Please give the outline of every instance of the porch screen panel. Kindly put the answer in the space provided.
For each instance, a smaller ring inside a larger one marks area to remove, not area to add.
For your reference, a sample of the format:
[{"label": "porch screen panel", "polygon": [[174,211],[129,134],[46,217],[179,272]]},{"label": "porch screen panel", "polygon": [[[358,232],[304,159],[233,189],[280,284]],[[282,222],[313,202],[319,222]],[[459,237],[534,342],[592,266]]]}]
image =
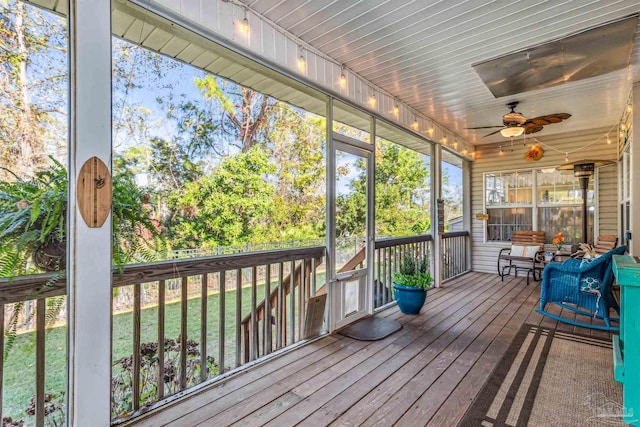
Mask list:
[{"label": "porch screen panel", "polygon": [[66,258],[67,238],[69,81],[68,40],[68,1],[46,2],[49,7],[37,7],[29,2],[6,0],[0,6],[0,165],[0,300],[0,417],[3,425],[63,425],[66,417],[67,363],[67,335]]},{"label": "porch screen panel", "polygon": [[[122,191],[114,192],[114,206],[121,204],[116,198],[125,195],[136,212],[117,212],[113,219],[126,227],[114,228],[114,264],[126,271],[134,268],[131,264],[153,262],[158,278],[114,285],[112,354],[113,360],[112,419],[134,417],[147,407],[172,396],[301,340],[308,298],[325,290],[326,192],[326,96],[237,55],[198,35],[157,29],[165,23],[150,12],[142,18],[126,4],[117,3],[113,19],[113,176]],[[191,275],[184,265],[193,266],[198,272]]]},{"label": "porch screen panel", "polygon": [[377,134],[375,156],[376,171],[375,178],[376,191],[375,200],[375,218],[376,238],[397,237],[428,234],[431,230],[430,218],[431,192],[430,184],[431,166],[431,146],[425,144],[412,135],[386,123],[379,122],[376,128]]},{"label": "porch screen panel", "polygon": [[463,175],[462,160],[452,155],[446,151],[443,151],[443,158],[447,159],[441,162],[442,178],[442,198],[444,201],[444,220],[445,232],[453,232],[464,231],[463,214]]}]

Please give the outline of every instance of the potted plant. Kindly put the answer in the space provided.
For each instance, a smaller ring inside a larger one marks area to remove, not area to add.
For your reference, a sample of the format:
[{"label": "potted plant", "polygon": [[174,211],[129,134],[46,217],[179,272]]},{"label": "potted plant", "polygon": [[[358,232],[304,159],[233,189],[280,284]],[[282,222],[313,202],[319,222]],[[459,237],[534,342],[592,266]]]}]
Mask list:
[{"label": "potted plant", "polygon": [[[36,173],[32,179],[24,180],[9,170],[16,180],[0,182],[0,277],[9,277],[45,271],[57,271],[64,270],[66,266],[66,228],[68,180],[66,168],[59,162],[52,158],[51,168]],[[113,221],[113,263],[120,269],[128,263],[146,260],[152,257],[157,243],[161,241],[159,233],[151,217],[151,210],[147,204],[149,197],[139,189],[130,173],[114,174],[113,181],[112,217]]]},{"label": "potted plant", "polygon": [[403,256],[399,270],[393,274],[393,280],[394,296],[401,311],[406,314],[418,314],[426,299],[427,291],[432,285],[433,279],[429,271],[429,261],[427,257],[423,256],[417,259],[413,254],[408,253]]}]

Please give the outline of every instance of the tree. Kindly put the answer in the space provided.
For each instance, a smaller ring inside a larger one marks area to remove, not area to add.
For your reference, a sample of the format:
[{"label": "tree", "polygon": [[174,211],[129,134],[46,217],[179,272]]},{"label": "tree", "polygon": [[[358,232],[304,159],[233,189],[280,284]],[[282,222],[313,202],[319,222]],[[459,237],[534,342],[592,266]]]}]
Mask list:
[{"label": "tree", "polygon": [[[17,172],[20,177],[33,176],[35,172],[44,169],[48,164],[47,154],[50,150],[57,151],[66,147],[66,95],[68,79],[66,61],[66,32],[63,20],[51,14],[43,14],[36,8],[19,1],[1,1],[2,15],[0,22],[0,104],[0,157],[2,166]],[[0,179],[12,180],[11,175],[1,171]]]},{"label": "tree", "polygon": [[264,177],[275,172],[275,166],[270,162],[266,153],[261,147],[255,146],[245,153],[239,153],[223,160],[212,174],[204,176],[196,181],[188,182],[182,192],[174,192],[169,199],[169,205],[173,213],[169,226],[179,247],[191,248],[203,248],[251,242],[259,240],[275,207],[272,197],[275,188]]},{"label": "tree", "polygon": [[[222,114],[218,118],[218,125],[222,131],[235,138],[239,143],[239,147],[242,152],[246,152],[259,142],[260,134],[268,130],[266,126],[269,119],[269,114],[277,101],[270,97],[243,86],[228,82],[209,74],[202,78],[196,78],[195,83],[205,99],[220,106]],[[192,104],[188,103],[182,108],[187,108],[197,120],[193,122],[196,128],[205,127],[206,121],[201,120],[206,117]]]}]

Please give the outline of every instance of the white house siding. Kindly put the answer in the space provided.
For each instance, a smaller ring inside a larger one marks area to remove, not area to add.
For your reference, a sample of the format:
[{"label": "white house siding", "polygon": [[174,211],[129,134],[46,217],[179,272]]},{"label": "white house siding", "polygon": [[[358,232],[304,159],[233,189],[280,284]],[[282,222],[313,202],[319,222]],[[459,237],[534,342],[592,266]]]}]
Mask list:
[{"label": "white house siding", "polygon": [[[550,167],[555,167],[565,162],[565,152],[569,152],[569,162],[586,158],[597,159],[616,160],[616,137],[615,128],[610,134],[612,144],[607,144],[605,135],[609,129],[603,128],[551,136],[531,134],[549,147],[542,146],[545,154],[541,160],[534,162],[525,161],[524,155],[534,138],[527,137],[527,147],[523,146],[523,141],[521,137],[514,140],[512,153],[510,143],[507,138],[502,146],[504,154],[499,155],[500,147],[496,145],[478,146],[476,150],[477,156],[471,167],[472,171],[472,270],[482,272],[496,272],[496,261],[500,249],[510,244],[502,242],[484,242],[485,221],[475,219],[476,214],[484,212],[483,199],[484,195],[483,173],[491,172]],[[618,234],[617,185],[617,166],[610,166],[598,170],[598,205],[596,234]],[[599,138],[598,142],[585,148],[585,145],[592,143]],[[549,126],[563,126],[561,124]],[[552,148],[561,151],[556,152]]]}]

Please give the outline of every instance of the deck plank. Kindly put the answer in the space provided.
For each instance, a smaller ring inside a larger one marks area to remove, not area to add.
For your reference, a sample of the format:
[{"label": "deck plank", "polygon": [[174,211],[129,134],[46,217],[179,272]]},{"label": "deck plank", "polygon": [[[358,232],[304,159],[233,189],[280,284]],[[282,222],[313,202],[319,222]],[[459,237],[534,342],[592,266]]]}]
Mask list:
[{"label": "deck plank", "polygon": [[[488,308],[483,315],[466,323],[465,327],[451,329],[446,339],[442,340],[442,347],[436,343],[428,348],[430,353],[436,353],[433,358],[416,358],[395,373],[391,380],[379,387],[381,399],[376,400],[381,404],[376,405],[376,409],[361,425],[366,426],[382,426],[395,424],[422,393],[436,381],[444,369],[448,367],[495,318],[511,301],[513,297],[522,291],[521,287],[514,286],[512,295],[498,299]],[[367,397],[366,402],[370,400],[372,392]]]},{"label": "deck plank", "polygon": [[[181,413],[177,418],[168,425],[184,425],[192,426],[202,422],[206,422],[207,418],[215,416],[215,424],[225,425],[234,422],[238,415],[248,414],[260,408],[265,399],[272,400],[298,384],[311,379],[315,375],[327,369],[339,369],[334,367],[343,361],[347,359],[349,355],[358,351],[366,349],[373,344],[375,348],[386,345],[386,341],[368,342],[357,341],[353,340],[353,351],[346,349],[331,359],[327,359],[315,354],[307,355],[293,365],[282,368],[272,374],[268,372],[255,382],[245,384],[237,391],[220,396],[213,402],[209,399],[198,399],[204,410],[200,411],[193,410]],[[451,298],[427,300],[427,306],[424,310],[428,317],[418,316],[423,321],[427,321],[429,317],[444,310],[456,301],[466,301],[468,293],[473,292],[476,288],[461,285],[451,290],[454,294]],[[416,316],[408,316],[401,313],[397,320],[404,324],[415,321]],[[405,328],[394,334],[390,340],[397,339],[409,331]]]},{"label": "deck plank", "polygon": [[[322,371],[316,376],[307,381],[300,381],[300,377],[290,378],[286,381],[279,383],[260,391],[260,395],[249,401],[242,402],[228,409],[209,421],[198,419],[198,422],[210,423],[215,421],[215,424],[226,425],[238,421],[243,414],[251,414],[249,418],[255,420],[255,424],[262,425],[268,420],[268,416],[275,416],[279,414],[279,410],[287,409],[297,402],[300,396],[304,397],[304,393],[299,388],[311,385],[319,387],[351,370],[371,357],[375,357],[380,350],[385,354],[395,347],[402,346],[405,341],[412,336],[405,337],[412,332],[411,328],[406,327],[383,340],[371,343],[366,350],[347,358],[343,362],[332,366]],[[441,303],[430,310],[423,310],[429,313],[422,316],[403,316],[410,321],[404,325],[412,324],[418,326],[432,318],[444,319],[455,314],[456,309],[444,310],[445,304]],[[242,425],[253,424],[254,421],[242,420]],[[189,416],[188,421],[192,423],[197,419]],[[264,408],[260,406],[268,404],[270,407]],[[258,410],[255,414],[250,412]],[[448,305],[451,301],[445,301]]]},{"label": "deck plank", "polygon": [[499,362],[522,324],[526,322],[528,315],[539,300],[539,294],[536,290],[530,294],[511,319],[502,329],[497,337],[465,376],[463,380],[458,384],[428,423],[429,426],[437,426],[448,427],[458,423],[481,389],[493,370]]},{"label": "deck plank", "polygon": [[491,343],[495,340],[506,325],[518,321],[513,319],[519,309],[535,289],[526,289],[516,295],[506,306],[473,341],[457,359],[450,365],[446,369],[433,385],[429,387],[403,415],[397,422],[397,426],[415,426],[424,425],[447,399],[449,395],[466,375],[484,353]]},{"label": "deck plank", "polygon": [[[315,424],[314,420],[304,419],[322,406],[333,408],[333,403],[328,403],[347,388],[364,378],[365,393],[378,382],[376,378],[387,375],[410,358],[412,354],[416,354],[428,347],[430,343],[447,332],[450,326],[460,321],[466,316],[471,316],[473,311],[484,312],[484,308],[478,309],[490,298],[496,299],[491,292],[485,291],[474,298],[473,302],[457,307],[441,320],[434,319],[427,325],[414,329],[404,342],[396,341],[392,347],[386,347],[384,351],[369,358],[366,362],[357,366],[340,376],[332,378],[332,381],[323,385],[324,381],[313,381],[291,391],[297,396],[303,396],[305,399],[265,425],[293,425],[304,420],[311,425]],[[268,419],[253,414],[242,420],[242,425],[264,425]],[[283,407],[277,400],[272,405]],[[349,398],[353,397],[354,391],[350,391]],[[426,326],[429,330],[426,334],[423,330]],[[321,423],[327,423],[326,417]],[[496,289],[498,294],[502,291]]]},{"label": "deck plank", "polygon": [[[399,355],[375,370],[362,377],[355,383],[334,396],[305,420],[311,425],[318,425],[333,421],[338,417],[342,417],[335,424],[340,425],[350,423],[357,424],[354,414],[344,415],[349,409],[354,408],[353,411],[360,414],[360,418],[364,417],[366,413],[370,413],[373,404],[372,400],[371,389],[387,386],[382,383],[389,378],[399,369],[414,357],[420,354],[416,352],[425,350],[420,348],[415,349],[407,348]],[[464,307],[465,312],[456,313],[469,319],[477,316],[473,312],[484,312],[487,307],[491,305],[502,296],[495,294],[491,299],[487,299],[475,307]],[[443,322],[440,326],[449,327],[452,322]],[[317,395],[308,399],[315,402]],[[362,406],[366,410],[357,409],[356,406]],[[503,291],[511,291],[506,286]]]},{"label": "deck plank", "polygon": [[[539,295],[539,282],[525,286],[525,278],[506,277],[503,283],[496,274],[469,273],[448,282],[443,288],[431,289],[426,304],[419,316],[404,315],[395,307],[389,307],[376,315],[400,321],[404,328],[380,341],[368,342],[359,341],[336,334],[329,335],[264,361],[175,401],[161,409],[134,419],[127,425],[152,426],[236,425],[241,426],[345,425],[456,426],[524,322],[599,336],[609,334],[587,330],[562,323],[536,313]],[[558,308],[552,312],[572,319],[572,313]]]}]

